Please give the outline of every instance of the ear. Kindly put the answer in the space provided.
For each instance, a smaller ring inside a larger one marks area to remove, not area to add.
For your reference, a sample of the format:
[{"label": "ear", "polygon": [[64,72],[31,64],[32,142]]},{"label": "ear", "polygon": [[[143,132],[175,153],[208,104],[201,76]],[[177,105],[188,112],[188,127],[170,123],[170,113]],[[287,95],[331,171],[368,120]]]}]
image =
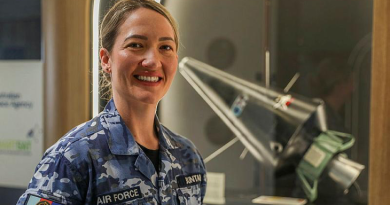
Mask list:
[{"label": "ear", "polygon": [[100,58],[101,66],[104,71],[104,72],[109,73],[111,73],[111,65],[110,54],[108,50],[104,48],[101,48],[99,54]]}]

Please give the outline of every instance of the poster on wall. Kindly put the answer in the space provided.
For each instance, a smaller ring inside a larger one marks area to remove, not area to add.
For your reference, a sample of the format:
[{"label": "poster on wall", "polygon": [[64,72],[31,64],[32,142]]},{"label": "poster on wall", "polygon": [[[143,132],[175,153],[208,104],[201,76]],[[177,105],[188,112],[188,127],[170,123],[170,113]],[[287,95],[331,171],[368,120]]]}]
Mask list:
[{"label": "poster on wall", "polygon": [[0,169],[0,186],[14,188],[26,188],[43,153],[43,66],[41,61],[0,61],[0,160],[1,164]]}]

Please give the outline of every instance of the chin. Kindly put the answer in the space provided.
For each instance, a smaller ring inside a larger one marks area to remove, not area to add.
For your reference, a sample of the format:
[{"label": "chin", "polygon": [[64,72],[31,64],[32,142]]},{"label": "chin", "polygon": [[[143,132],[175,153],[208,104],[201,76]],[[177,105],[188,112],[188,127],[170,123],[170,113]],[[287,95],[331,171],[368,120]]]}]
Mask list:
[{"label": "chin", "polygon": [[157,105],[159,101],[143,101],[143,103],[150,105],[152,105],[157,106]]},{"label": "chin", "polygon": [[158,103],[161,99],[152,97],[153,98],[148,97],[144,98],[139,98],[136,100],[145,104],[153,105],[157,105]]},{"label": "chin", "polygon": [[158,104],[162,97],[158,92],[149,92],[142,90],[143,91],[135,90],[131,90],[123,94],[126,96],[127,96],[125,100],[129,102],[137,103],[138,102],[143,104],[156,105]]}]

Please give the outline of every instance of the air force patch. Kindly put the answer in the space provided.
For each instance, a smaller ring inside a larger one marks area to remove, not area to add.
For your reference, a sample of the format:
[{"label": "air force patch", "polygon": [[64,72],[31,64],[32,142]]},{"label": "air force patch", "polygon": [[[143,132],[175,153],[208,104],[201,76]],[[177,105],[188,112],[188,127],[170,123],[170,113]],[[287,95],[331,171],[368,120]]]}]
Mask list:
[{"label": "air force patch", "polygon": [[33,195],[29,194],[27,199],[25,203],[25,205],[63,205],[61,204],[48,199],[43,198]]},{"label": "air force patch", "polygon": [[136,187],[129,189],[113,193],[104,194],[97,197],[97,205],[101,205],[116,204],[122,202],[130,201],[136,199],[142,198],[142,194],[140,188],[141,187]]},{"label": "air force patch", "polygon": [[185,187],[194,185],[199,184],[203,181],[204,181],[204,175],[202,174],[190,174],[192,175],[181,176],[177,176],[177,182],[179,187]]}]

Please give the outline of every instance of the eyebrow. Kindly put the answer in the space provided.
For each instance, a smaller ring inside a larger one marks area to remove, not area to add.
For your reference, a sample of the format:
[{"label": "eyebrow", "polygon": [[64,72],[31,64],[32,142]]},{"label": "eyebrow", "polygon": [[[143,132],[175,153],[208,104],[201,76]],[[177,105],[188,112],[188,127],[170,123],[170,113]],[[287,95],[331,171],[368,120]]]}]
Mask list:
[{"label": "eyebrow", "polygon": [[170,37],[162,37],[158,39],[160,40],[158,41],[168,41],[166,40],[170,41],[174,41],[174,39]]},{"label": "eyebrow", "polygon": [[126,40],[134,38],[145,40],[149,39],[146,37],[146,36],[134,34],[135,35],[131,35],[127,37],[126,37],[124,41],[128,41]]},{"label": "eyebrow", "polygon": [[[131,35],[127,37],[126,37],[124,41],[127,41],[128,39],[135,38],[144,40],[148,40],[148,38],[146,36],[134,34],[135,35]],[[158,39],[160,40],[158,41],[168,41],[166,40],[170,41],[174,41],[174,39],[170,37],[162,37]]]}]

